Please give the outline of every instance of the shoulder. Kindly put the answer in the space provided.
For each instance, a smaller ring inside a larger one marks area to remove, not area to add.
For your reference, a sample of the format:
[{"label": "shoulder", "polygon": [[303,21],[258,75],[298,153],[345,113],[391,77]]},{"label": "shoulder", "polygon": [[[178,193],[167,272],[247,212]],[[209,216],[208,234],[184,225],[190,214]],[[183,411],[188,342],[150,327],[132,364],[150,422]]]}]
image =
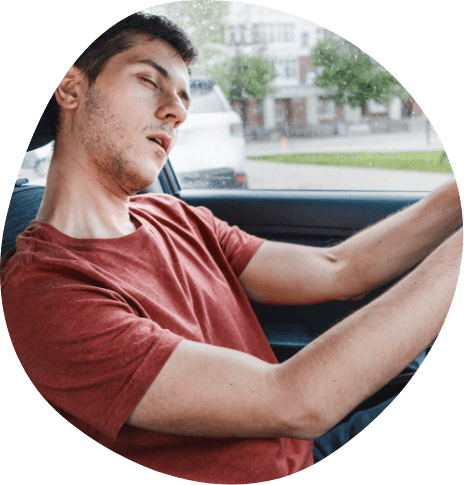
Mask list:
[{"label": "shoulder", "polygon": [[147,194],[143,194],[132,196],[130,199],[130,208],[143,208],[147,210],[150,210],[157,207],[161,208],[166,207],[179,207],[186,204],[182,201],[176,197],[171,195],[165,194],[156,194],[151,193]]},{"label": "shoulder", "polygon": [[180,199],[172,195],[166,194],[143,194],[130,197],[130,208],[141,208],[147,210],[170,208],[177,210],[195,210],[195,207],[189,205]]},{"label": "shoulder", "polygon": [[142,216],[162,218],[163,217],[176,220],[177,222],[186,221],[196,221],[204,223],[208,225],[214,225],[215,218],[210,210],[205,207],[195,207],[188,204],[174,196],[166,194],[144,194],[131,197],[130,203],[130,210],[134,213]]},{"label": "shoulder", "polygon": [[33,221],[16,239],[16,247],[2,257],[0,269],[2,292],[8,287],[16,292],[23,283],[25,288],[33,282],[36,287],[43,287],[43,280],[53,279],[61,275],[68,276],[78,274],[77,269],[82,273],[89,270],[90,265],[74,250],[82,245],[80,240],[73,240],[50,225]]}]

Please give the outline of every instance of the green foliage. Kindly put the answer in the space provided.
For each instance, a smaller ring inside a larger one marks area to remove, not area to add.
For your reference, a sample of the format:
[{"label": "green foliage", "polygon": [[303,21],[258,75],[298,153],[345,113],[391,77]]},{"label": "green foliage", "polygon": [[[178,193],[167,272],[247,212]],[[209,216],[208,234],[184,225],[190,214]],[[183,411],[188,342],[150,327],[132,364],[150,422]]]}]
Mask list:
[{"label": "green foliage", "polygon": [[336,38],[332,35],[328,35],[316,45],[313,51],[313,63],[320,71],[315,78],[315,85],[326,90],[328,98],[333,100],[336,105],[348,104],[352,107],[364,107],[369,99],[385,105],[395,96],[406,98],[408,94],[397,80],[377,62],[357,47],[344,39]]},{"label": "green foliage", "polygon": [[248,157],[248,159],[275,161],[282,163],[295,163],[358,167],[416,171],[433,172],[452,173],[452,169],[449,163],[446,153],[437,151],[432,151],[428,152],[405,152],[383,153],[319,153],[313,154],[309,153],[297,154]]},{"label": "green foliage", "polygon": [[222,44],[224,41],[224,34],[226,27],[223,21],[223,17],[228,14],[228,2],[209,0],[196,0],[192,1],[175,2],[165,5],[166,16],[185,30],[199,52],[199,58],[196,66],[194,66],[194,71],[203,71],[207,64],[207,60],[215,53],[215,49],[205,46],[209,44]]},{"label": "green foliage", "polygon": [[164,6],[166,16],[185,30],[199,52],[199,59],[192,69],[192,74],[209,76],[220,85],[230,102],[243,102],[247,100],[261,100],[275,91],[269,85],[276,75],[273,63],[264,57],[243,55],[239,57],[239,64],[231,47],[228,54],[224,43],[225,30],[228,28],[223,19],[228,14],[229,2],[209,0],[196,0],[170,3]]},{"label": "green foliage", "polygon": [[217,82],[231,103],[236,102],[253,100],[262,101],[266,96],[275,92],[275,89],[270,86],[270,84],[276,76],[273,62],[266,58],[259,56],[243,55],[238,58],[232,58],[227,60],[216,66],[210,68],[206,73]]}]

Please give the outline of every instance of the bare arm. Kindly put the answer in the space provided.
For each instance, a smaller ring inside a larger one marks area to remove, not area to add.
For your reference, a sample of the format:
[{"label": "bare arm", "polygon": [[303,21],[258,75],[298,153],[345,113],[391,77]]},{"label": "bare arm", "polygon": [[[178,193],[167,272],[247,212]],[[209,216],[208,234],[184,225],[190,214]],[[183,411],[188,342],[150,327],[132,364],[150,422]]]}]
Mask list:
[{"label": "bare arm", "polygon": [[323,434],[366,398],[384,385],[421,352],[438,334],[449,308],[457,281],[462,251],[462,228],[438,248],[413,271],[382,296],[325,333],[285,363],[273,365],[239,352],[187,341],[181,342],[130,417],[127,423],[143,428],[182,435],[259,437],[283,436],[311,439]]},{"label": "bare arm", "polygon": [[253,257],[240,277],[241,283],[250,299],[263,303],[309,304],[332,300],[357,299],[376,288],[402,275],[425,257],[454,232],[462,220],[460,201],[456,182],[452,181],[444,184],[418,203],[379,222],[333,248],[317,248],[271,242],[265,242]]},{"label": "bare arm", "polygon": [[461,206],[457,186],[455,180],[444,184],[430,194],[424,199],[402,211],[389,217],[341,244],[336,249],[337,253],[337,260],[345,262],[340,266],[337,278],[340,286],[345,288],[350,287],[355,289],[355,293],[363,294],[403,274],[433,251],[440,244],[451,235],[462,221]]},{"label": "bare arm", "polygon": [[[315,386],[305,388],[306,399],[312,403],[308,405],[313,407],[322,402],[326,407],[318,408],[325,414],[321,419],[328,430],[337,423],[351,410],[386,384],[424,350],[437,336],[449,310],[457,283],[461,261],[463,237],[461,228],[429,256],[415,269],[384,294],[335,326],[314,341],[312,349],[306,348],[292,359],[282,364],[283,374],[294,376],[294,385],[303,384],[302,368],[309,373],[319,375]],[[308,371],[312,365],[314,371]],[[340,401],[338,405],[330,404]]]}]

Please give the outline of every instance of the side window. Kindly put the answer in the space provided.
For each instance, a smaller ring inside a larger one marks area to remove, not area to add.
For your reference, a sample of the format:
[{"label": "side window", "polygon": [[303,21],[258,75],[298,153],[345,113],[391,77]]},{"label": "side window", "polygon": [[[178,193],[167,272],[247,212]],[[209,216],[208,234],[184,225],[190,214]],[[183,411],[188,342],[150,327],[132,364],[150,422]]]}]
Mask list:
[{"label": "side window", "polygon": [[[192,87],[199,79],[214,85],[210,92],[192,89],[194,103],[170,158],[182,187],[306,190],[431,190],[453,175],[443,146],[421,108],[404,88],[372,58],[345,40],[309,21],[267,8],[234,2],[204,2],[199,0],[156,6],[150,11],[163,13],[189,32],[200,53],[199,61],[192,69]],[[211,110],[211,105],[220,106],[213,99],[213,94],[227,98],[227,108]]]},{"label": "side window", "polygon": [[[178,141],[169,157],[182,188],[223,188],[269,190],[431,190],[453,175],[446,153],[436,133],[419,105],[397,80],[365,53],[347,41],[309,21],[274,10],[242,3],[196,0],[159,5],[146,10],[169,17],[188,32],[200,53],[198,62],[192,67],[191,86],[192,101],[187,120],[180,129]],[[51,144],[26,155],[19,176],[37,184],[44,184],[53,148]]]},{"label": "side window", "polygon": [[32,185],[45,185],[48,170],[53,150],[54,143],[52,142],[40,148],[26,153],[22,163],[18,178],[27,178]]}]

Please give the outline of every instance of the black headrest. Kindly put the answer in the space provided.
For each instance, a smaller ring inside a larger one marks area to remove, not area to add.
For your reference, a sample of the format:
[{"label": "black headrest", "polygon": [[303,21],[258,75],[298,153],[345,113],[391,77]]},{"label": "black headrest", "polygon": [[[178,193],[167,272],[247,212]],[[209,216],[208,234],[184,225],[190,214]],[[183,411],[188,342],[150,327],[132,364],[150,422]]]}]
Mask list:
[{"label": "black headrest", "polygon": [[24,231],[28,227],[30,223],[36,216],[44,194],[45,186],[28,185],[28,179],[20,179],[15,184],[8,211],[5,223],[2,242],[1,251],[1,256],[16,246],[16,237]]},{"label": "black headrest", "polygon": [[29,145],[27,151],[31,151],[46,145],[54,140],[54,131],[53,127],[56,119],[58,110],[57,106],[58,106],[54,96],[52,96],[43,113],[35,130]]}]

